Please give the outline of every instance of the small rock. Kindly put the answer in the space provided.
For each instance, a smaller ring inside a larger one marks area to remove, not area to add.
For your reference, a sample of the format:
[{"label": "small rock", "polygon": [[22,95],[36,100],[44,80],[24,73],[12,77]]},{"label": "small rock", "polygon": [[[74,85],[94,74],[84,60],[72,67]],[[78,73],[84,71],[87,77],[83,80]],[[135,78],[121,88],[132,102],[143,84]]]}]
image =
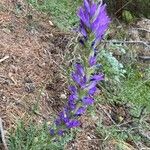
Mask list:
[{"label": "small rock", "polygon": [[67,99],[67,98],[66,94],[61,94],[60,97],[62,99]]},{"label": "small rock", "polygon": [[25,91],[28,93],[33,93],[35,90],[35,85],[32,83],[25,83]]}]

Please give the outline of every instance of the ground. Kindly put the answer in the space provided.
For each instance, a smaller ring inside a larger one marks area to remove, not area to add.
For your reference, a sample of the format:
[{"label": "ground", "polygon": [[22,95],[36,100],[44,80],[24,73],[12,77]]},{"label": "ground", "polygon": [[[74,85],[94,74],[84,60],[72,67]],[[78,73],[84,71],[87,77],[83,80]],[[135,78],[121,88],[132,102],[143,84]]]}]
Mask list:
[{"label": "ground", "polygon": [[0,13],[0,60],[2,60],[0,63],[0,113],[5,125],[4,126],[8,129],[15,126],[17,120],[21,118],[25,118],[27,123],[30,119],[30,113],[35,110],[41,113],[35,116],[35,120],[41,121],[40,116],[42,114],[48,119],[54,111],[58,110],[62,102],[59,101],[61,95],[66,93],[65,82],[65,78],[60,73],[59,65],[64,61],[61,56],[64,52],[67,44],[68,43],[67,34],[65,34],[60,31],[52,25],[50,18],[45,15],[39,14],[36,11],[32,10],[32,16],[28,16],[28,12],[27,9],[30,9],[23,2],[25,9],[24,7],[18,15],[15,8],[16,3],[11,2],[7,1],[0,5],[3,10]]},{"label": "ground", "polygon": [[[73,38],[73,34],[69,32],[63,32],[54,25],[52,19],[46,14],[37,12],[33,7],[23,1],[7,0],[3,0],[0,4],[0,118],[2,118],[6,135],[9,134],[10,129],[15,129],[18,121],[21,119],[27,124],[32,120],[41,125],[44,121],[51,123],[53,116],[59,112],[63,106],[66,100],[68,94],[66,77],[63,75],[61,65],[65,62],[64,57],[64,53],[71,51],[69,45]],[[81,118],[83,132],[78,133],[75,140],[66,145],[66,150],[73,149],[82,150],[86,149],[89,150],[104,149],[98,146],[102,144],[100,135],[95,134],[96,126],[95,122],[99,118],[86,115]],[[97,115],[104,116],[103,121],[107,126],[112,125],[111,119],[107,112],[114,112],[122,116],[124,119],[128,110],[122,106],[113,107],[109,105],[99,105],[97,109]],[[118,141],[110,140],[105,149],[114,149],[113,146]],[[122,143],[129,149],[134,149],[134,144],[129,145],[130,141],[127,143]],[[127,121],[128,121],[131,116],[129,116]],[[144,52],[142,55],[146,55]]]}]

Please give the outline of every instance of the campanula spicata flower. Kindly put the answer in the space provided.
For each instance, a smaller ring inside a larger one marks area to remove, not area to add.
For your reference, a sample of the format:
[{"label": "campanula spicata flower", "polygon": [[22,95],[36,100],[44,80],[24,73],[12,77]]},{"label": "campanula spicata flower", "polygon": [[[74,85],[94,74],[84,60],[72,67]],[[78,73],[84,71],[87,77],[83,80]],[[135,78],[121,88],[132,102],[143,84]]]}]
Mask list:
[{"label": "campanula spicata flower", "polygon": [[[104,76],[103,73],[98,72],[93,68],[97,68],[101,66],[100,64],[97,64],[97,54],[98,50],[96,46],[98,42],[102,39],[104,34],[108,27],[110,20],[110,19],[107,14],[106,9],[106,5],[100,4],[95,3],[94,0],[84,0],[82,5],[78,11],[78,16],[80,20],[80,33],[85,37],[79,42],[82,46],[82,49],[80,51],[80,55],[81,57],[79,62],[75,61],[74,62],[73,68],[70,74],[70,76],[71,82],[69,88],[68,86],[69,93],[68,100],[64,108],[58,115],[54,122],[54,128],[50,128],[50,134],[53,136],[62,136],[72,128],[79,127],[81,124],[79,117],[84,114],[88,108],[90,106],[94,104],[94,96],[97,90],[97,84],[103,80],[104,80]],[[91,45],[88,44],[90,43]]]}]

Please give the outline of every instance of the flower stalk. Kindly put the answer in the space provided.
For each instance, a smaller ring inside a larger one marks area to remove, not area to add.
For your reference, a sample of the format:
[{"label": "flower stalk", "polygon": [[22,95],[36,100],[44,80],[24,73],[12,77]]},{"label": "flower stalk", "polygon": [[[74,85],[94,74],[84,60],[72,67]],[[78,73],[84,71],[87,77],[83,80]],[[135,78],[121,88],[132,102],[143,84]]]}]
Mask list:
[{"label": "flower stalk", "polygon": [[54,128],[50,128],[50,134],[54,136],[58,135],[62,136],[72,128],[79,127],[81,124],[79,120],[80,116],[84,114],[90,105],[93,105],[94,101],[94,96],[97,90],[96,86],[100,81],[104,80],[104,75],[101,73],[97,73],[95,67],[96,69],[97,63],[97,45],[102,39],[106,30],[107,30],[110,20],[107,14],[106,9],[106,5],[101,3],[99,4],[95,3],[94,0],[84,0],[83,4],[79,9],[77,13],[78,16],[80,20],[80,24],[79,31],[82,35],[83,39],[80,43],[80,52],[81,58],[80,62],[75,62],[73,66],[74,69],[70,75],[70,77],[72,81],[69,87],[69,90],[70,94],[68,98],[68,101],[66,105],[62,111],[60,112],[58,116],[54,122]]}]

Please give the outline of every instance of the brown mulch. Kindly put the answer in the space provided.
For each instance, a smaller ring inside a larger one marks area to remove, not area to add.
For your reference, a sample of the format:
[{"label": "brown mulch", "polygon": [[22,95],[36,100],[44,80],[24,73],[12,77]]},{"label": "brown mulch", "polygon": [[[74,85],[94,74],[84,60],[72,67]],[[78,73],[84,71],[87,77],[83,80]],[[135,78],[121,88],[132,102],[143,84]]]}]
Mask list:
[{"label": "brown mulch", "polygon": [[[63,100],[60,100],[61,94],[66,94],[66,80],[60,71],[59,65],[61,65],[63,61],[63,54],[66,49],[69,39],[68,35],[58,30],[52,23],[49,16],[44,15],[39,13],[23,1],[6,1],[0,2],[1,9],[0,12],[0,79],[0,116],[4,122],[4,126],[7,130],[13,127],[15,127],[16,123],[20,118],[27,122],[31,119],[35,118],[36,121],[41,122],[43,118],[46,119],[50,119],[51,115],[52,114],[60,109],[63,104]],[[20,10],[15,10],[18,5],[20,6]],[[31,117],[34,111],[36,111],[34,116]]]}]

